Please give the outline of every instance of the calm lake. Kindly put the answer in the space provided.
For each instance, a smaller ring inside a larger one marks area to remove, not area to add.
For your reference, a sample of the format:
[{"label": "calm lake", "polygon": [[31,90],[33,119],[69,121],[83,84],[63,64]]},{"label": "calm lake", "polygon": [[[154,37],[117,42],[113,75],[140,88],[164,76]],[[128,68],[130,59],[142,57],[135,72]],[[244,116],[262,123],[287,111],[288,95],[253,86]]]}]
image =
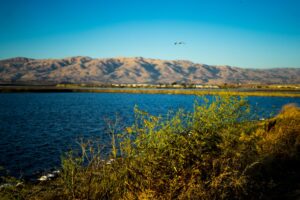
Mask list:
[{"label": "calm lake", "polygon": [[[191,111],[193,107],[193,103],[198,97],[193,95],[141,94],[94,93],[2,93],[0,96],[0,166],[8,170],[10,175],[30,179],[40,173],[48,171],[60,166],[60,159],[62,154],[72,148],[78,148],[76,142],[80,138],[89,138],[98,137],[104,142],[110,140],[106,130],[105,119],[119,116],[123,124],[128,125],[132,122],[133,116],[133,109],[136,104],[139,108],[155,115],[167,113],[168,110],[174,110],[181,108]],[[260,116],[265,118],[278,113],[283,105],[289,103],[296,103],[300,106],[300,98],[274,97],[247,97],[253,109],[258,111]]]}]

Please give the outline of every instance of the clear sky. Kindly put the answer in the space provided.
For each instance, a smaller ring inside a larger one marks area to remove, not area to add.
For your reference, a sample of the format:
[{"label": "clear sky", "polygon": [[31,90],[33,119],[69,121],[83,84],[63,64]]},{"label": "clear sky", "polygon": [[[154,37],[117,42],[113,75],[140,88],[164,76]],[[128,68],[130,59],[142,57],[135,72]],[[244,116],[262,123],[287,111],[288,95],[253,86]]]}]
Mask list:
[{"label": "clear sky", "polygon": [[[199,63],[227,65],[252,68],[291,67],[300,67],[300,0],[0,0],[0,59],[21,56],[35,58],[59,58],[82,55],[95,58],[118,57],[140,57],[167,59],[184,59]],[[184,41],[186,45],[173,45],[177,41]]]}]

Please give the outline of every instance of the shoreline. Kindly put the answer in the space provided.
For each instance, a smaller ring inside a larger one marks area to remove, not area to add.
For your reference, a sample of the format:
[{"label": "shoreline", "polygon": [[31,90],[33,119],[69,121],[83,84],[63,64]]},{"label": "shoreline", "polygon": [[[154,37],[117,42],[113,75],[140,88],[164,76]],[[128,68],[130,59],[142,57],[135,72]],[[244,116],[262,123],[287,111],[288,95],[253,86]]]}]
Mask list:
[{"label": "shoreline", "polygon": [[[282,199],[295,199],[291,197],[299,197],[299,159],[295,153],[298,148],[297,141],[299,134],[297,127],[299,123],[299,108],[291,105],[282,107],[282,112],[275,116],[267,119],[263,122],[259,121],[252,123],[245,121],[239,121],[240,114],[247,114],[244,109],[246,105],[235,102],[226,101],[220,103],[222,109],[211,106],[207,108],[204,106],[197,109],[198,114],[192,115],[193,119],[199,116],[200,121],[210,123],[205,127],[192,124],[179,133],[178,137],[173,137],[174,130],[178,130],[176,125],[171,127],[173,121],[169,121],[162,127],[155,121],[148,121],[143,118],[137,118],[142,124],[142,132],[138,132],[137,139],[128,141],[123,149],[127,156],[119,158],[112,149],[111,155],[108,159],[102,160],[99,154],[91,154],[91,158],[85,156],[92,144],[83,144],[82,149],[83,154],[77,157],[72,154],[62,159],[62,167],[58,170],[43,174],[36,182],[28,182],[18,179],[12,179],[0,185],[0,196],[9,197],[15,197],[19,199],[66,199],[73,196],[79,199],[85,199],[89,196],[93,199],[119,199],[123,197],[132,197],[132,193],[140,195],[136,197],[161,197],[166,200],[171,190],[180,195],[185,195],[187,190],[169,187],[172,183],[182,187],[189,185],[190,181],[196,182],[193,190],[209,199],[221,196],[226,192],[226,200],[234,195],[240,199],[258,198],[271,199],[278,196]],[[230,190],[236,186],[226,182],[217,182],[217,187],[205,188],[196,186],[214,182],[226,173],[226,180],[238,181],[240,190],[233,194]],[[207,121],[211,115],[218,116],[213,122],[217,126],[221,121],[223,129],[216,129],[212,126],[210,134],[203,134],[210,125],[211,120]],[[211,140],[213,134],[222,135],[228,131],[232,137]],[[232,120],[230,124],[226,123],[222,120],[223,116]],[[238,108],[245,111],[239,114],[231,114]],[[198,177],[188,175],[196,170]],[[183,176],[182,181],[177,181],[177,175]],[[219,193],[218,187],[224,188],[223,183],[227,187]],[[135,134],[132,129],[127,129],[128,134]],[[150,132],[154,128],[161,128],[156,132]],[[216,168],[212,167],[216,163],[222,166]],[[152,175],[154,168],[159,174]],[[201,174],[206,175],[206,179],[201,179]],[[274,181],[273,185],[269,186],[269,180]],[[179,119],[187,115],[183,114],[175,119]],[[133,150],[135,144],[142,145]],[[174,153],[174,145],[179,150]],[[197,200],[203,196],[194,196]],[[182,158],[187,160],[182,164]],[[140,143],[141,139],[147,141]],[[146,138],[144,134],[151,136]],[[280,173],[286,171],[291,173]],[[173,162],[168,162],[171,158]]]},{"label": "shoreline", "polygon": [[300,90],[290,89],[265,89],[267,88],[259,89],[240,88],[236,89],[190,89],[166,88],[168,89],[162,88],[116,88],[94,87],[67,87],[45,86],[0,86],[0,93],[32,93],[41,93],[64,92],[73,92],[84,93],[82,92],[91,93],[117,93],[140,94],[168,94],[201,95],[221,95],[246,96],[255,96],[278,97],[293,97],[300,98]]}]

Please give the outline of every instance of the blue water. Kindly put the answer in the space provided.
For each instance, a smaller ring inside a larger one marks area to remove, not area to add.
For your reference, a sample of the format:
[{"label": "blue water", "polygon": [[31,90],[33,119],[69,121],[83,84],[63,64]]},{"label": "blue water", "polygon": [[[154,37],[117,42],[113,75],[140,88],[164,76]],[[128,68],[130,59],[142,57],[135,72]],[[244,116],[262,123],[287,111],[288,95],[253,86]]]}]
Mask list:
[{"label": "blue water", "polygon": [[[193,104],[197,97],[192,95],[136,94],[82,93],[2,93],[0,96],[0,165],[9,171],[9,174],[17,177],[30,178],[38,173],[50,170],[60,165],[60,156],[71,148],[77,148],[76,142],[80,137],[89,138],[98,137],[103,141],[108,141],[109,137],[106,132],[105,119],[119,116],[123,124],[129,124],[132,122],[134,105],[138,105],[140,109],[145,110],[152,114],[163,114],[170,110],[174,110],[181,108],[188,110],[192,110]],[[289,103],[296,103],[300,105],[300,98],[264,97],[248,97],[250,104],[257,109],[263,117],[278,113],[282,105]]]}]

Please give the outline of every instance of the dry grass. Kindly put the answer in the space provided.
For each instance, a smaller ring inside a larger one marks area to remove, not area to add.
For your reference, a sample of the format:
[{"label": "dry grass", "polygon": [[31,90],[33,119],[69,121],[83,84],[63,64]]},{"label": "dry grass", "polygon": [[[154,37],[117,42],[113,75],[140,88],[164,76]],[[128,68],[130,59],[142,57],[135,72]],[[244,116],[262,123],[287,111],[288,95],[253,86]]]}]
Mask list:
[{"label": "dry grass", "polygon": [[299,90],[293,90],[295,91],[279,89],[277,90],[271,89],[248,91],[239,91],[232,89],[221,89],[223,90],[215,89],[206,90],[197,89],[199,90],[183,89],[141,89],[143,88],[138,89],[126,88],[128,89],[120,88],[98,88],[82,87],[74,86],[62,87],[40,86],[14,86],[10,87],[0,87],[0,92],[81,92],[104,93],[118,93],[141,94],[173,94],[196,95],[200,95],[198,96],[207,95],[220,95],[243,96],[259,96],[282,97],[300,97],[300,93]]}]

